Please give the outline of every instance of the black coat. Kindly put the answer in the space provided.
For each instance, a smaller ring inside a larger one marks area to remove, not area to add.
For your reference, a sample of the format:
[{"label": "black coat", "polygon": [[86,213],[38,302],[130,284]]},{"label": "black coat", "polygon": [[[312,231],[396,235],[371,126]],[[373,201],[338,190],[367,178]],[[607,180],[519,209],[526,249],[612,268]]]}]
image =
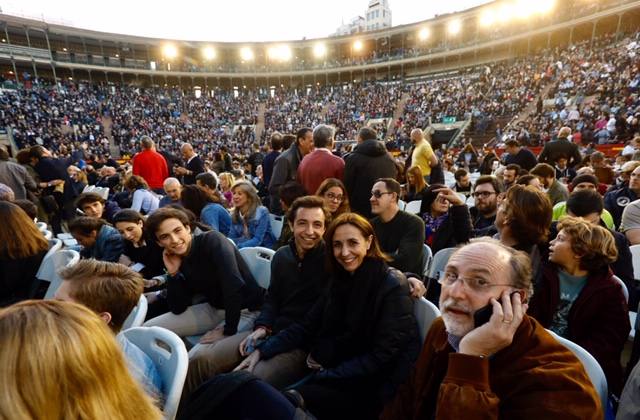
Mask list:
[{"label": "black coat", "polygon": [[388,154],[384,145],[381,141],[373,140],[366,140],[361,143],[355,148],[353,152],[345,156],[344,182],[348,195],[351,209],[367,218],[372,218],[370,204],[371,190],[376,180],[380,178],[396,178],[397,171],[395,163],[392,157]]},{"label": "black coat", "polygon": [[[440,250],[445,248],[454,247],[460,244],[468,242],[473,235],[473,227],[467,205],[451,206],[449,212],[449,216],[438,229],[434,234],[431,244],[431,249],[434,254]],[[424,214],[426,211],[423,200],[423,203],[420,214]]]},{"label": "black coat", "polygon": [[[394,388],[405,380],[417,355],[419,347],[418,329],[413,313],[413,304],[406,279],[403,274],[381,262],[367,258],[353,275],[342,270],[334,274],[329,292],[319,299],[302,322],[294,324],[269,339],[259,347],[264,360],[279,354],[299,348],[309,351],[312,357],[325,368],[315,373],[313,381],[330,381],[337,386],[341,384],[377,384],[381,395],[371,398],[392,396]],[[361,318],[353,314],[362,314]]]},{"label": "black coat", "polygon": [[582,161],[582,157],[576,144],[571,142],[566,139],[559,139],[557,140],[546,143],[538,158],[539,163],[547,163],[554,166],[557,159],[561,156],[565,156],[568,160],[567,166],[573,167]]}]

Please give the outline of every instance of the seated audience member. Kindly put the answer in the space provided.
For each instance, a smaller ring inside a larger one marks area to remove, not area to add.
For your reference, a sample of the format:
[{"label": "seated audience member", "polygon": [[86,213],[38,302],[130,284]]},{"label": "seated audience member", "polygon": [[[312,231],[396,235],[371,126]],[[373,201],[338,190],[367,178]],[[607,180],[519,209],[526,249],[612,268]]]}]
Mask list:
[{"label": "seated audience member", "polygon": [[150,214],[151,213],[159,208],[159,200],[157,195],[151,191],[146,181],[141,176],[135,175],[131,175],[125,182],[125,188],[132,194],[131,201],[132,199],[131,209],[139,212],[144,215]]},{"label": "seated audience member", "polygon": [[0,310],[0,340],[2,344],[0,378],[3,388],[0,398],[0,419],[27,420],[38,418],[65,419],[140,419],[161,420],[161,413],[128,371],[124,357],[106,323],[89,309],[75,303],[52,300],[23,302]]},{"label": "seated audience member", "polygon": [[296,181],[303,185],[308,195],[313,194],[324,180],[330,178],[343,179],[345,164],[344,160],[332,153],[334,141],[334,128],[324,124],[319,124],[313,128],[313,150],[304,155],[297,168]]},{"label": "seated audience member", "polygon": [[552,205],[556,204],[567,199],[569,194],[568,189],[555,178],[555,170],[551,165],[544,163],[540,163],[533,168],[529,173],[538,177],[543,188],[549,197]]},{"label": "seated audience member", "polygon": [[333,178],[328,178],[321,183],[315,195],[323,198],[325,205],[331,213],[331,218],[334,218],[345,212],[350,212],[350,208],[349,201],[345,186],[340,180]]},{"label": "seated audience member", "polygon": [[[621,166],[619,175],[614,181],[614,182],[609,189],[611,191],[627,186],[629,182],[631,173],[640,165],[640,161],[632,160],[625,163]],[[592,171],[594,169],[587,167]],[[598,191],[603,194],[605,194],[601,191]],[[607,192],[606,188],[604,192]]]},{"label": "seated audience member", "polygon": [[604,195],[605,207],[611,214],[614,220],[615,226],[620,226],[623,210],[628,204],[640,198],[640,166],[639,166],[631,172],[628,185],[608,192]]},{"label": "seated audience member", "polygon": [[[567,215],[575,217],[579,217],[593,225],[605,227],[613,235],[618,253],[617,259],[609,265],[614,275],[618,276],[626,285],[630,294],[630,299],[629,306],[637,309],[637,295],[634,278],[632,257],[628,242],[624,234],[611,229],[606,226],[601,217],[603,206],[603,198],[594,190],[583,190],[571,194],[567,202]],[[557,234],[557,223],[552,226],[550,239],[554,238]]]},{"label": "seated audience member", "polygon": [[[489,238],[482,238],[460,248],[451,256],[441,279],[442,289],[439,306],[443,315],[431,325],[418,361],[408,381],[400,387],[394,401],[386,406],[381,419],[449,419],[478,418],[530,419],[603,419],[603,411],[599,397],[581,363],[571,351],[557,341],[537,322],[525,313],[532,286],[531,264],[526,255]],[[480,325],[475,323],[473,315],[488,304],[493,309],[487,321]]]},{"label": "seated audience member", "polygon": [[158,401],[162,401],[163,397],[162,379],[153,361],[124,335],[120,333],[126,319],[138,303],[143,290],[143,280],[139,274],[121,264],[92,260],[83,260],[72,266],[66,267],[59,273],[62,281],[54,297],[58,300],[77,303],[86,306],[102,318],[116,336],[125,356],[132,376],[144,387],[148,394]]},{"label": "seated audience member", "polygon": [[[311,196],[295,199],[287,214],[287,221],[291,226],[293,237],[292,241],[277,250],[272,260],[270,286],[261,312],[255,322],[253,332],[245,331],[238,333],[223,346],[202,345],[191,351],[186,387],[184,394],[188,395],[207,379],[216,374],[228,371],[237,366],[256,344],[296,322],[301,322],[328,285],[325,264],[325,246],[322,240],[329,215],[320,198]],[[301,349],[276,356],[269,360],[263,360],[251,367],[252,373],[278,388],[282,388],[302,378],[305,374],[304,363],[306,355]]]},{"label": "seated audience member", "polygon": [[622,368],[620,362],[621,354],[630,330],[627,304],[620,285],[613,279],[609,266],[618,256],[613,236],[607,229],[577,218],[567,216],[558,223],[558,236],[550,243],[549,263],[544,265],[542,274],[532,299],[528,313],[545,327],[581,346],[593,355],[605,372],[610,394],[619,395],[623,384]]},{"label": "seated audience member", "polygon": [[130,209],[123,209],[114,216],[114,226],[122,236],[124,240],[124,248],[118,262],[130,267],[141,274],[146,279],[150,279],[164,274],[164,265],[162,255],[162,248],[153,240],[149,240],[144,234],[144,219],[140,213]]},{"label": "seated audience member", "polygon": [[615,181],[615,175],[613,169],[608,165],[606,161],[605,156],[602,152],[597,151],[591,155],[591,160],[590,158],[591,166],[595,172],[595,176],[605,184],[610,185]]},{"label": "seated audience member", "polygon": [[430,246],[433,254],[444,248],[453,247],[468,241],[472,234],[472,226],[468,208],[459,196],[455,192],[441,184],[433,184],[428,187],[421,204],[420,213],[425,223],[425,243]]},{"label": "seated audience member", "polygon": [[543,186],[540,180],[537,176],[530,174],[524,174],[526,175],[519,176],[517,180],[516,181],[515,185],[530,186],[531,186],[541,191],[544,191]]},{"label": "seated audience member", "polygon": [[555,176],[558,181],[564,184],[571,183],[573,179],[577,174],[574,168],[568,166],[568,159],[565,155],[561,155],[556,158],[555,165]]},{"label": "seated audience member", "polygon": [[497,211],[497,205],[499,196],[503,193],[504,188],[499,179],[495,176],[488,175],[484,175],[479,177],[476,181],[472,195],[474,199],[474,206],[470,208],[470,212],[474,229],[477,233],[487,229],[494,225]]},{"label": "seated audience member", "polygon": [[231,188],[235,182],[235,178],[231,173],[227,172],[222,172],[224,173],[219,174],[219,183],[220,189],[224,198],[227,204],[227,207],[232,207],[232,198],[233,194],[232,193]]},{"label": "seated audience member", "polygon": [[387,258],[380,250],[373,229],[367,220],[355,213],[345,213],[334,220],[326,231],[327,242],[331,248],[329,259],[332,274],[328,292],[321,296],[302,322],[292,324],[261,344],[238,367],[251,369],[259,360],[268,360],[277,355],[299,349],[307,352],[306,365],[312,372],[308,379],[294,385],[294,389],[302,398],[307,409],[319,419],[338,418],[376,418],[385,401],[393,395],[396,386],[407,378],[418,351],[419,343],[408,283],[402,274],[386,265]]},{"label": "seated audience member", "polygon": [[499,204],[496,216],[495,224],[500,242],[505,245],[528,254],[532,265],[534,280],[536,280],[539,273],[542,260],[546,259],[548,237],[551,221],[552,207],[547,195],[534,187],[517,185],[508,190],[504,200]]},{"label": "seated audience member", "polygon": [[502,173],[504,186],[504,191],[508,190],[511,186],[515,185],[518,178],[520,176],[521,168],[518,164],[508,164],[505,168]]},{"label": "seated audience member", "polygon": [[[571,184],[571,193],[569,199],[573,193],[584,190],[588,190],[597,191],[598,185],[599,183],[597,178],[592,175],[578,175],[573,180]],[[553,210],[553,215],[552,220],[557,221],[563,216],[567,214],[567,200],[554,205]],[[612,216],[607,210],[603,208],[601,215],[602,220],[609,229],[614,229],[614,225]]]},{"label": "seated audience member", "polygon": [[621,395],[616,416],[616,420],[634,420],[640,417],[640,363],[636,363],[635,367],[631,371]]},{"label": "seated audience member", "polygon": [[38,282],[36,274],[49,247],[49,243],[38,229],[33,220],[18,206],[12,203],[0,201],[0,218],[2,225],[0,229],[0,307],[9,305],[16,302],[34,297],[38,289]]},{"label": "seated audience member", "polygon": [[[510,139],[505,142],[505,149],[506,155],[504,158],[504,163],[506,166],[513,165],[517,165],[517,169],[515,176],[517,176],[521,168],[527,171],[531,170],[538,162],[536,156],[528,149],[523,147],[517,139]],[[511,186],[512,184],[505,181],[505,185]],[[515,182],[515,177],[511,182]]]},{"label": "seated audience member", "polygon": [[272,232],[270,219],[268,209],[260,204],[260,200],[254,187],[249,181],[237,181],[232,188],[234,208],[231,211],[231,227],[228,236],[239,248],[260,246],[270,248],[274,245],[276,241]]},{"label": "seated audience member", "polygon": [[106,200],[96,193],[89,192],[80,194],[75,202],[76,208],[82,211],[85,216],[102,219],[109,223],[113,222],[113,216],[121,209],[115,201]]},{"label": "seated audience member", "polygon": [[0,184],[0,201],[12,202],[15,200],[15,196],[14,192],[8,185],[1,183]]},{"label": "seated audience member", "polygon": [[375,216],[371,222],[382,251],[390,257],[389,265],[403,272],[422,274],[424,264],[423,257],[423,245],[425,241],[425,223],[417,216],[399,209],[398,203],[400,192],[400,184],[392,178],[381,178],[373,186],[370,200],[371,206],[371,213]]},{"label": "seated audience member", "polygon": [[640,200],[636,200],[625,206],[621,219],[620,231],[624,233],[630,245],[636,245],[640,244]]},{"label": "seated audience member", "polygon": [[230,232],[231,218],[228,212],[221,203],[223,199],[216,190],[212,194],[195,185],[185,185],[182,190],[181,197],[181,201],[184,207],[199,216],[199,221],[226,235]]},{"label": "seated audience member", "polygon": [[454,174],[455,183],[452,189],[456,192],[463,194],[467,196],[471,193],[472,185],[469,173],[464,169],[458,169]]},{"label": "seated audience member", "polygon": [[478,169],[479,165],[478,159],[478,155],[475,149],[471,143],[468,143],[460,152],[457,159],[456,158],[456,163],[459,168],[468,168],[469,172]]},{"label": "seated audience member", "polygon": [[[584,166],[576,171],[576,178],[577,176],[588,175],[596,177],[595,176],[595,172],[592,168],[588,166]],[[609,190],[609,186],[599,181],[598,182],[597,187],[597,191],[602,195],[604,196]],[[573,188],[573,184],[569,184],[569,189]]]},{"label": "seated audience member", "polygon": [[27,215],[31,220],[36,221],[38,213],[38,209],[36,205],[31,201],[27,199],[18,199],[12,203],[16,205],[22,209]]},{"label": "seated audience member", "polygon": [[412,166],[407,170],[406,177],[406,193],[404,199],[407,202],[418,200],[422,200],[423,195],[426,191],[427,185],[424,180],[424,176],[419,166]]},{"label": "seated audience member", "polygon": [[117,262],[124,250],[124,240],[116,229],[109,225],[103,220],[85,216],[72,219],[68,224],[69,231],[72,235],[82,247],[80,253],[83,258],[92,258],[103,261]]},{"label": "seated audience member", "polygon": [[67,172],[69,176],[70,182],[70,186],[73,190],[73,195],[77,196],[82,193],[84,189],[88,184],[87,175],[80,169],[76,166],[72,165],[67,168]]},{"label": "seated audience member", "polygon": [[279,187],[279,198],[280,204],[279,208],[283,211],[285,215],[281,232],[276,245],[274,247],[276,250],[282,246],[287,245],[293,237],[293,233],[290,226],[286,221],[286,213],[294,201],[298,198],[306,195],[306,191],[302,185],[294,181],[290,181]]},{"label": "seated audience member", "polygon": [[[201,339],[201,343],[212,343],[233,336],[240,330],[251,328],[253,321],[253,313],[240,313],[244,308],[254,311],[262,304],[263,294],[238,251],[229,240],[217,231],[210,231],[197,235],[192,235],[188,217],[183,211],[171,208],[162,208],[150,215],[145,224],[148,236],[154,238],[163,249],[163,259],[167,274],[167,286],[166,301],[168,312],[147,321],[144,326],[160,326],[173,331],[181,337],[206,333]],[[192,304],[195,295],[205,295],[205,303]],[[163,302],[159,301],[152,312],[156,313]]]},{"label": "seated audience member", "polygon": [[159,209],[173,203],[180,204],[182,186],[179,180],[173,177],[168,177],[170,178],[166,178],[163,184],[163,189],[166,195],[160,199],[159,204]]},{"label": "seated audience member", "polygon": [[[217,177],[214,172],[204,172],[196,176],[196,185],[200,187],[206,191],[211,194],[216,194],[221,195],[218,189],[219,182]],[[221,199],[224,201],[224,198]]]}]

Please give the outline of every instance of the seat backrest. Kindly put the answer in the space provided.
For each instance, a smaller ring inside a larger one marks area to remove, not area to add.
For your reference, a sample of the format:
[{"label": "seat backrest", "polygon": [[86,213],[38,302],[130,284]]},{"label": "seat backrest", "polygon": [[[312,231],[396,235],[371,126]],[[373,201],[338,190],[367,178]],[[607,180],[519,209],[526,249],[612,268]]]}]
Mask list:
[{"label": "seat backrest", "polygon": [[138,347],[151,358],[162,378],[164,389],[165,402],[163,410],[165,420],[173,420],[176,415],[186,377],[188,365],[188,355],[184,343],[175,333],[164,328],[155,326],[151,327],[137,327],[128,329],[122,332],[126,338]]},{"label": "seat backrest", "polygon": [[51,254],[48,258],[44,258],[36,277],[40,280],[48,281],[50,284],[45,295],[45,299],[49,299],[53,298],[62,281],[58,274],[59,271],[64,268],[76,264],[80,259],[80,254],[74,250],[64,249]]},{"label": "seat backrest", "polygon": [[632,255],[632,262],[634,274],[634,279],[639,280],[640,280],[640,244],[636,245],[634,245],[630,246],[630,250]]},{"label": "seat backrest", "polygon": [[426,278],[429,274],[429,269],[431,265],[433,257],[432,251],[431,250],[429,246],[425,244],[423,244],[423,270],[422,275]]},{"label": "seat backrest", "polygon": [[625,284],[618,276],[614,275],[613,276],[613,280],[619,283],[621,286],[623,294],[627,303],[629,302],[629,294],[627,286]]},{"label": "seat backrest", "polygon": [[47,223],[43,222],[36,222],[36,225],[39,231],[40,230],[42,232],[49,230],[48,229]]},{"label": "seat backrest", "polygon": [[399,209],[404,211],[406,207],[407,203],[406,202],[402,200],[398,200],[398,205]]},{"label": "seat backrest", "polygon": [[238,250],[247,264],[249,269],[257,282],[262,288],[266,289],[270,286],[271,266],[271,261],[275,253],[272,249],[261,247],[249,247]]},{"label": "seat backrest", "polygon": [[146,297],[142,293],[137,304],[126,319],[122,327],[122,331],[130,328],[142,326],[144,322],[148,308],[148,303]]},{"label": "seat backrest", "polygon": [[49,256],[62,249],[62,244],[63,246],[62,240],[61,240],[57,238],[52,238],[54,239],[48,240],[49,244],[49,249],[45,257]]},{"label": "seat backrest", "polygon": [[409,213],[416,214],[416,215],[420,213],[421,201],[422,200],[414,200],[412,201],[407,203],[405,209],[403,210]]},{"label": "seat backrest", "polygon": [[43,236],[44,234],[45,239],[49,240],[53,239],[53,234],[52,232],[48,230],[44,230],[43,232],[42,230]]},{"label": "seat backrest", "polygon": [[414,303],[414,314],[417,322],[423,344],[427,334],[433,321],[441,315],[439,309],[432,303],[427,300],[423,297],[419,297]]},{"label": "seat backrest", "polygon": [[455,247],[440,249],[433,257],[430,269],[429,270],[429,278],[435,278],[439,277],[439,273],[444,270],[450,257],[456,249]]},{"label": "seat backrest", "polygon": [[275,238],[279,239],[281,234],[284,222],[284,216],[278,216],[273,214],[269,214],[270,221],[272,232]]},{"label": "seat backrest", "polygon": [[547,330],[559,343],[571,350],[582,363],[588,376],[601,399],[603,410],[607,407],[608,395],[608,386],[604,372],[595,358],[586,350],[577,344],[556,334],[553,331]]}]

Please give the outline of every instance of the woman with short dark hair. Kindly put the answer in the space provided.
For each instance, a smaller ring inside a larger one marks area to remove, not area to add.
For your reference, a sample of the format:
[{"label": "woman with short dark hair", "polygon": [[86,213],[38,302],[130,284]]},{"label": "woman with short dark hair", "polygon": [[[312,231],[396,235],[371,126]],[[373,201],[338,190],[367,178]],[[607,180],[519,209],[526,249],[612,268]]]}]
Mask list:
[{"label": "woman with short dark hair", "polygon": [[82,216],[71,220],[68,224],[68,228],[70,233],[83,248],[80,253],[83,258],[94,258],[102,261],[117,262],[124,250],[124,243],[123,239],[115,228],[108,224],[102,219],[93,218],[93,217]]},{"label": "woman with short dark hair", "polygon": [[231,218],[228,211],[224,208],[220,197],[209,193],[202,188],[194,185],[185,185],[182,190],[181,195],[181,201],[184,207],[199,216],[201,222],[226,235],[230,232]]},{"label": "woman with short dark hair", "polygon": [[162,258],[162,250],[157,244],[155,240],[145,236],[144,231],[145,220],[141,214],[131,209],[125,209],[118,212],[114,217],[114,226],[121,235],[124,240],[124,250],[118,262],[136,269],[147,280],[160,275],[164,274],[164,266]]}]

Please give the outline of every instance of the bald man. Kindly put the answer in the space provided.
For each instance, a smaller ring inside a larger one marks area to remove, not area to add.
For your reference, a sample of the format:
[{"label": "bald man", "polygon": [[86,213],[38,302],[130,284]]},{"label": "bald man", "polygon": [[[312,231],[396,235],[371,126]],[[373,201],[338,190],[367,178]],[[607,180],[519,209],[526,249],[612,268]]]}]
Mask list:
[{"label": "bald man", "polygon": [[423,131],[418,128],[411,130],[410,138],[413,145],[413,150],[411,158],[411,165],[420,167],[421,170],[426,182],[430,181],[431,168],[437,165],[438,161],[430,143],[425,139]]},{"label": "bald man", "polygon": [[186,163],[185,167],[177,167],[174,171],[177,176],[182,176],[182,181],[184,185],[192,185],[196,184],[196,176],[205,171],[204,164],[201,158],[194,152],[192,145],[188,143],[184,143],[181,147],[181,152]]},{"label": "bald man", "polygon": [[166,195],[160,200],[159,207],[164,207],[170,204],[180,204],[182,186],[177,178],[170,177],[165,180],[163,186]]}]

